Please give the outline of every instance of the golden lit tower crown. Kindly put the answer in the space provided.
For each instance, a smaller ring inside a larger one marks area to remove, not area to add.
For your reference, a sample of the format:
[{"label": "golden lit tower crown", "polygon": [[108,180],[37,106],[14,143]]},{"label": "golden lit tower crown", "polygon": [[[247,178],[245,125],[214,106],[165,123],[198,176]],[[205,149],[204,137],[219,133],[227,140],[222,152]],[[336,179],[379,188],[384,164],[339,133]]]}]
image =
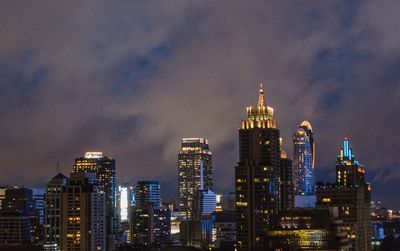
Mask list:
[{"label": "golden lit tower crown", "polygon": [[263,88],[261,83],[260,82],[260,87],[259,94],[258,103],[256,107],[252,106],[250,106],[246,108],[247,114],[247,119],[243,120],[242,119],[242,124],[241,128],[243,129],[258,128],[277,128],[277,125],[273,118],[273,108],[266,105],[264,93]]}]

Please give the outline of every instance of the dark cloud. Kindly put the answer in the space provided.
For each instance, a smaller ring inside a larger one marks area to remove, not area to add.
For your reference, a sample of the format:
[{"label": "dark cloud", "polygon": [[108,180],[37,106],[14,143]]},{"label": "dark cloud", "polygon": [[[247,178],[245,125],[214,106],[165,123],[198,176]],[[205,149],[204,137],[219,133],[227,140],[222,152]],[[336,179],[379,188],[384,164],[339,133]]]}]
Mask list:
[{"label": "dark cloud", "polygon": [[[51,1],[2,1],[0,5],[0,134],[2,158],[0,183],[42,185],[56,172],[56,161],[60,162],[64,173],[70,172],[75,157],[81,156],[86,150],[101,150],[116,158],[118,165],[118,180],[123,181],[146,179],[161,179],[165,197],[174,197],[176,191],[177,156],[181,137],[205,137],[209,139],[214,156],[216,190],[233,190],[233,168],[237,160],[237,130],[244,115],[245,107],[256,102],[259,81],[263,81],[268,105],[273,106],[284,141],[284,148],[291,152],[291,138],[298,124],[305,119],[310,120],[316,132],[318,178],[327,181],[333,177],[335,158],[344,136],[349,136],[358,159],[365,164],[377,198],[386,201],[391,206],[400,206],[388,195],[400,178],[397,168],[400,163],[397,157],[399,150],[400,64],[398,3],[394,1],[377,2],[371,1],[310,1],[302,2],[284,1],[254,2],[193,1],[143,2],[121,1],[86,1],[63,3]],[[391,181],[381,186],[383,180]]]}]

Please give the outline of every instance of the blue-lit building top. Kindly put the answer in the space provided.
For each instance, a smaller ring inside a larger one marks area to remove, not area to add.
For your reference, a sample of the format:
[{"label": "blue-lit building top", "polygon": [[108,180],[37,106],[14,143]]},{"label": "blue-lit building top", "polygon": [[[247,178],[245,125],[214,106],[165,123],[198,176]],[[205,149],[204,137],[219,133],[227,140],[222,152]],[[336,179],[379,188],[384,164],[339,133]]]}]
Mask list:
[{"label": "blue-lit building top", "polygon": [[340,187],[350,187],[355,186],[366,185],[365,178],[365,168],[363,164],[356,160],[353,153],[352,148],[350,148],[350,140],[346,137],[343,142],[343,146],[340,150],[340,152],[337,157],[336,168],[336,174],[337,182]]},{"label": "blue-lit building top", "polygon": [[341,164],[344,165],[358,165],[362,167],[364,167],[364,165],[359,162],[360,161],[355,160],[352,148],[350,148],[349,138],[345,137],[343,143],[343,148],[340,149],[340,153],[338,155],[337,161],[337,165]]},{"label": "blue-lit building top", "polygon": [[310,123],[307,121],[303,121],[294,135],[293,140],[294,145],[293,160],[293,177],[294,191],[295,195],[311,195],[315,194],[315,171],[314,167],[315,157],[315,144],[313,136],[313,130]]}]

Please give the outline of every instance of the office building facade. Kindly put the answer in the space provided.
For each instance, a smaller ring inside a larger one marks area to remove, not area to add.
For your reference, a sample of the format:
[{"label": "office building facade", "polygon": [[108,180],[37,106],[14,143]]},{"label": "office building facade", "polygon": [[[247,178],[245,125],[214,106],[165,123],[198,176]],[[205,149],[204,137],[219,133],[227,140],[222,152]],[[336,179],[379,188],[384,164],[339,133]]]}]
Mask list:
[{"label": "office building facade", "polygon": [[199,191],[197,197],[197,201],[196,205],[197,209],[197,217],[200,218],[203,216],[209,215],[214,212],[216,211],[216,194],[212,191],[208,190],[210,191]]},{"label": "office building facade", "polygon": [[196,216],[196,205],[198,192],[201,190],[207,191],[212,190],[212,154],[209,148],[208,140],[203,138],[183,138],[180,151],[178,158],[178,171],[179,193],[179,209],[182,216],[189,220]]},{"label": "office building facade", "polygon": [[25,213],[16,211],[11,209],[4,209],[0,211],[0,250],[8,246],[18,246],[27,245],[32,243],[30,222],[29,218]]},{"label": "office building facade", "polygon": [[153,212],[154,216],[154,241],[159,244],[161,244],[171,242],[172,239],[171,234],[171,212],[169,208],[165,206],[158,206],[160,207],[155,207]]}]

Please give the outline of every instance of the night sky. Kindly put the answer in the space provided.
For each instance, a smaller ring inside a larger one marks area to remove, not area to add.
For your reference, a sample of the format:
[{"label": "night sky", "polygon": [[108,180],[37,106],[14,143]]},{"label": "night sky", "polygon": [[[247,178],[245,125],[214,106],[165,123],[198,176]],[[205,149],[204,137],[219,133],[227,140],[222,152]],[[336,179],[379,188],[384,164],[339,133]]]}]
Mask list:
[{"label": "night sky", "polygon": [[392,207],[400,207],[397,191],[400,187],[400,1],[131,1],[0,1],[0,185],[44,186],[57,172],[56,163],[60,162],[60,170],[67,175],[71,171],[74,159],[91,150],[103,151],[117,160],[117,181],[124,182],[150,179],[161,181],[163,198],[168,199],[177,197],[177,159],[181,137],[206,137],[213,153],[215,192],[234,191],[234,166],[238,159],[238,129],[245,114],[245,107],[256,104],[260,81],[264,84],[267,105],[273,107],[286,150],[292,154],[292,136],[303,119],[310,121],[315,131],[317,180],[334,181],[335,160],[344,137],[349,137],[356,158],[366,166],[367,180],[372,183],[373,197]]}]

